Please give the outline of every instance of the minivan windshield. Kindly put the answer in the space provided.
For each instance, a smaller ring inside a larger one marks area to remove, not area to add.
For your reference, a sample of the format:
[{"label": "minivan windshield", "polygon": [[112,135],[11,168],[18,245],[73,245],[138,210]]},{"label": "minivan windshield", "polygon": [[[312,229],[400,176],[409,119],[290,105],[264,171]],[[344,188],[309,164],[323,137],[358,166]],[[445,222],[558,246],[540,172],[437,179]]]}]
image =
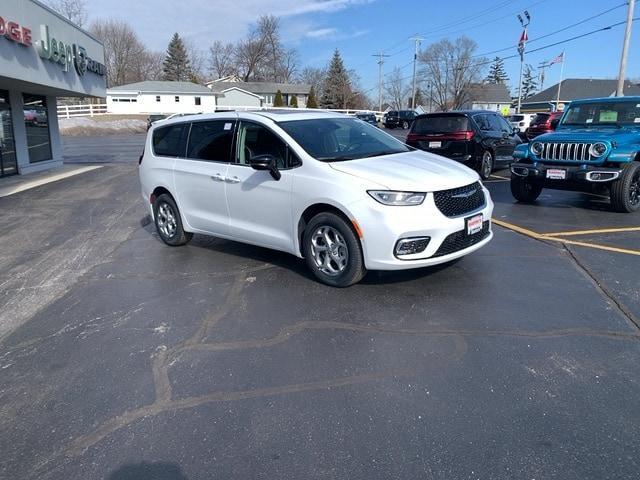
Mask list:
[{"label": "minivan windshield", "polygon": [[450,133],[469,130],[469,126],[468,117],[461,115],[435,115],[431,116],[421,117],[415,120],[413,126],[412,133],[417,134]]},{"label": "minivan windshield", "polygon": [[631,101],[597,102],[580,103],[570,106],[563,119],[562,125],[589,127],[608,125],[618,126],[629,125],[640,127],[640,103],[636,100]]},{"label": "minivan windshield", "polygon": [[327,162],[351,160],[407,152],[412,149],[374,126],[354,118],[318,118],[320,119],[295,120],[280,122],[279,126],[293,138],[308,154],[318,160]]}]

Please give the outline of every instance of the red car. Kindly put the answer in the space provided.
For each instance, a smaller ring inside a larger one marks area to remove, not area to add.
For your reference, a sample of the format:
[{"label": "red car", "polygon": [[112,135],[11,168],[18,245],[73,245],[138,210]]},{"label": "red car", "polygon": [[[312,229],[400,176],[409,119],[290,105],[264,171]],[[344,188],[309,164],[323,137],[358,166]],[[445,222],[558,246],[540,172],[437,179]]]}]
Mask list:
[{"label": "red car", "polygon": [[559,111],[557,112],[550,112],[538,113],[532,120],[530,126],[526,129],[525,134],[527,140],[530,141],[534,138],[540,135],[554,131],[558,122],[553,120],[559,120],[563,112]]}]

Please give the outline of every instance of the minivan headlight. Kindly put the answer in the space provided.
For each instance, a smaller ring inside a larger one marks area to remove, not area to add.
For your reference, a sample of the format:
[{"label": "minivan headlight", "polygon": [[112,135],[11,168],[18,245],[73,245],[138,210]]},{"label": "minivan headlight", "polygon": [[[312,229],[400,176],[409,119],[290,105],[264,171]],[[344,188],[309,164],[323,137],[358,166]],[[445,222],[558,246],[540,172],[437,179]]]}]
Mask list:
[{"label": "minivan headlight", "polygon": [[531,149],[532,153],[538,156],[542,153],[543,149],[543,147],[542,143],[538,142],[534,142],[533,144],[532,142]]},{"label": "minivan headlight", "polygon": [[417,192],[390,191],[386,190],[382,191],[377,191],[370,190],[367,193],[378,202],[385,205],[394,206],[409,206],[422,204],[427,193]]}]

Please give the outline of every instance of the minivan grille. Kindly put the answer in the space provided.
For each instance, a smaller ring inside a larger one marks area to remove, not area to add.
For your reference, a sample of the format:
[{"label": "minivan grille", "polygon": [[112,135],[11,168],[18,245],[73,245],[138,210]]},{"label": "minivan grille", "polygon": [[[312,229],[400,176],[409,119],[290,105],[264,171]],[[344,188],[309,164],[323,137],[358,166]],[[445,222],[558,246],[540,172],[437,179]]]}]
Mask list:
[{"label": "minivan grille", "polygon": [[484,206],[486,202],[484,192],[480,183],[477,182],[466,186],[447,190],[434,192],[434,200],[437,207],[446,217],[455,217],[469,213]]},{"label": "minivan grille", "polygon": [[540,156],[541,160],[577,161],[590,161],[595,158],[589,153],[592,143],[542,143],[542,152]]},{"label": "minivan grille", "polygon": [[486,238],[490,232],[490,221],[484,221],[483,226],[481,230],[471,235],[467,235],[465,230],[455,232],[447,236],[436,252],[432,257],[439,257],[454,253],[461,250],[468,248],[478,243]]}]

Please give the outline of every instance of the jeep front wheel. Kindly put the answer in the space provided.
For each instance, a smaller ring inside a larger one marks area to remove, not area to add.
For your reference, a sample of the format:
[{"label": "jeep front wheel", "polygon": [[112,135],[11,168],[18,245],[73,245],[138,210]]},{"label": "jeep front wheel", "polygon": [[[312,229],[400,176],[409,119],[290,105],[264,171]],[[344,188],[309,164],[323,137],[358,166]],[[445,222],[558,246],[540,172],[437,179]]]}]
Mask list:
[{"label": "jeep front wheel", "polygon": [[621,176],[611,186],[610,199],[613,210],[624,213],[630,213],[636,211],[640,208],[640,162],[635,161],[628,164],[624,167]]},{"label": "jeep front wheel", "polygon": [[520,202],[531,203],[537,199],[543,188],[542,182],[530,180],[530,179],[512,175],[510,184],[513,197]]}]

